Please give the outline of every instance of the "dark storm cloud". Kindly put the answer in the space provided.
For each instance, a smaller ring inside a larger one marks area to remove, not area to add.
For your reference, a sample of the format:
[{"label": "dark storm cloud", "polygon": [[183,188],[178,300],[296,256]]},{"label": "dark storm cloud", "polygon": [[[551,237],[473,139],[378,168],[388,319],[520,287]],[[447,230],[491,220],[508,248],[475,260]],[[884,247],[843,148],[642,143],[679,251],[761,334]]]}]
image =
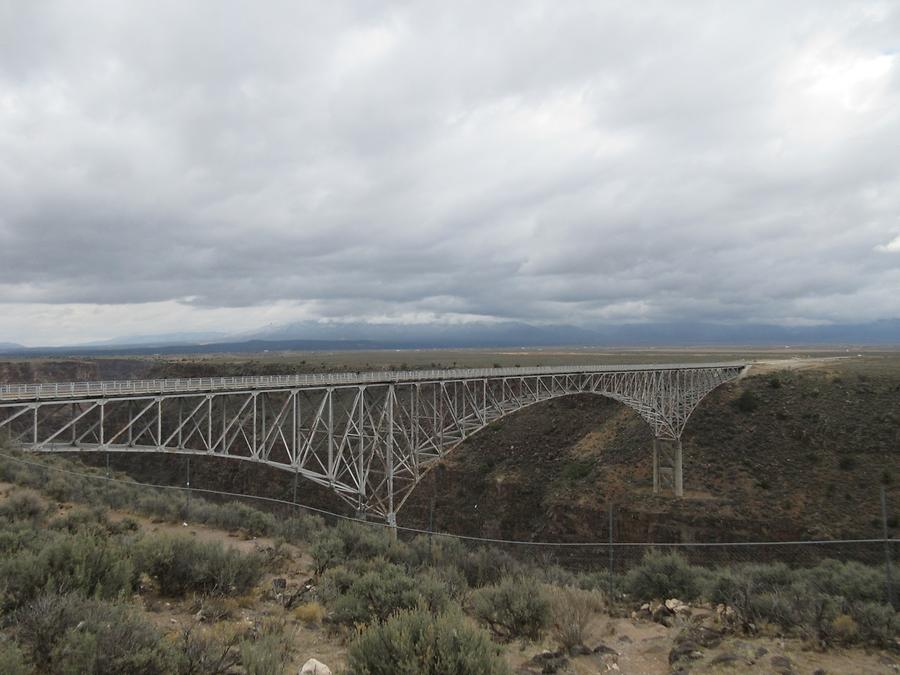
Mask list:
[{"label": "dark storm cloud", "polygon": [[781,322],[857,321],[900,316],[900,166],[894,158],[900,142],[900,15],[894,3],[644,4],[626,9],[612,3],[276,3],[88,2],[0,3],[0,308],[8,318],[0,339],[59,341],[139,329],[132,317],[142,315],[154,330],[211,326],[225,318],[234,328],[300,317],[371,317],[458,314],[572,322],[688,319]]}]

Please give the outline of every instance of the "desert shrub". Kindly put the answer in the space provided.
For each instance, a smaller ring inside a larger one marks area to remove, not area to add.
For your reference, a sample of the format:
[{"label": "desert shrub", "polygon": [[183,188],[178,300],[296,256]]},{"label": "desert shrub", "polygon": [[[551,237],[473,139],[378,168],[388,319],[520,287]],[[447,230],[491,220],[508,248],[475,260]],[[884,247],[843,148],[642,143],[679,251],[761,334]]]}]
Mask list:
[{"label": "desert shrub", "polygon": [[456,611],[435,616],[423,610],[400,611],[385,621],[358,633],[348,652],[348,671],[350,675],[506,675],[509,671],[505,662],[486,632],[468,623],[460,612]]},{"label": "desert shrub", "polygon": [[865,641],[884,647],[888,647],[896,644],[895,640],[900,633],[900,615],[890,605],[868,602],[853,603],[850,607],[850,614],[858,626],[860,638]]},{"label": "desert shrub", "polygon": [[517,638],[538,640],[550,621],[550,603],[538,583],[531,579],[517,577],[505,579],[497,584],[480,588],[472,593],[471,600],[473,615],[482,622],[486,624],[497,638],[508,641]]},{"label": "desert shrub", "polygon": [[311,601],[298,606],[293,610],[293,614],[296,619],[307,625],[316,625],[321,624],[326,614],[325,609],[319,602]]},{"label": "desert shrub", "polygon": [[301,541],[306,542],[310,541],[325,528],[325,524],[324,519],[320,516],[301,512],[294,514],[289,517],[277,520],[273,534],[281,537],[290,542],[294,542]]},{"label": "desert shrub", "polygon": [[350,587],[359,576],[367,571],[353,570],[343,565],[339,565],[328,570],[320,579],[316,589],[316,597],[327,605],[331,604],[339,597],[347,592]]},{"label": "desert shrub", "polygon": [[855,620],[850,616],[846,614],[840,614],[831,621],[831,633],[834,637],[838,641],[844,644],[852,644],[859,638],[859,629]]},{"label": "desert shrub", "polygon": [[208,502],[198,501],[191,505],[190,516],[193,521],[201,522],[231,531],[242,530],[253,536],[259,536],[271,534],[275,529],[276,520],[273,515],[234,501],[223,504],[212,504]]},{"label": "desert shrub", "polygon": [[106,599],[112,599],[130,593],[137,582],[132,563],[123,547],[107,537],[94,533],[81,533],[77,535],[58,534],[44,541],[40,550],[23,549],[14,555],[0,561],[0,596],[4,610],[16,609],[44,592],[69,593]]},{"label": "desert shrub", "polygon": [[[734,608],[745,627],[764,622],[776,624],[789,631],[794,631],[824,642],[847,642],[856,639],[877,644],[889,643],[895,613],[890,607],[878,604],[884,596],[883,576],[881,570],[852,561],[846,562],[826,560],[811,568],[793,570],[783,563],[743,565],[713,573],[704,594],[712,602],[726,604]],[[855,636],[843,614],[857,625]]]},{"label": "desert shrub", "polygon": [[600,610],[602,604],[598,595],[572,587],[553,588],[551,607],[551,631],[555,642],[561,649],[568,651],[583,644],[587,627],[594,613]]},{"label": "desert shrub", "polygon": [[178,597],[190,592],[212,595],[241,595],[260,582],[264,567],[263,559],[258,554],[245,554],[215,542],[200,542],[183,536],[157,535],[145,537],[137,546],[136,557],[136,566],[156,580],[163,595]]},{"label": "desert shrub", "polygon": [[104,507],[76,507],[49,521],[48,527],[56,530],[65,531],[71,534],[90,530],[109,533],[112,528]]},{"label": "desert shrub", "polygon": [[442,567],[438,568],[428,568],[419,574],[420,578],[429,579],[433,579],[441,584],[449,599],[456,601],[460,601],[465,597],[469,590],[468,584],[462,571],[455,567]]},{"label": "desert shrub", "polygon": [[195,614],[199,611],[206,621],[212,623],[234,618],[238,611],[240,604],[237,598],[219,595],[206,595],[202,596],[195,596],[194,600],[191,606],[191,612]]},{"label": "desert shrub", "polygon": [[180,675],[219,675],[230,672],[240,661],[238,644],[242,636],[237,629],[216,627],[211,630],[204,630],[196,624],[192,624],[182,630],[171,645],[172,659],[172,671]]},{"label": "desert shrub", "polygon": [[134,505],[135,510],[146,515],[158,518],[164,520],[175,520],[178,515],[179,504],[177,504],[169,497],[154,492],[140,495],[137,499]]},{"label": "desert shrub", "polygon": [[257,635],[242,639],[238,645],[240,656],[241,664],[248,675],[270,675],[284,672],[290,659],[290,648],[291,640],[282,625],[273,623],[263,625]]},{"label": "desert shrub", "polygon": [[375,620],[383,620],[398,609],[407,609],[416,607],[422,597],[417,587],[415,579],[398,566],[388,563],[377,569],[349,579],[349,585],[344,592],[335,599],[331,607],[331,618],[335,623],[347,625],[365,624]]},{"label": "desert shrub", "polygon": [[881,602],[885,597],[884,571],[855,561],[844,562],[830,559],[822,562],[812,568],[797,571],[794,576],[799,580],[805,580],[820,591],[829,595],[841,597],[848,601]]},{"label": "desert shrub", "polygon": [[469,585],[474,588],[497,583],[503,579],[521,573],[522,565],[506,552],[496,548],[488,547],[480,547],[466,554],[460,561],[459,566],[463,572]]},{"label": "desert shrub", "polygon": [[12,641],[0,639],[0,673],[7,675],[29,675],[32,670],[27,664],[23,653],[16,643]]},{"label": "desert shrub", "polygon": [[31,490],[20,490],[8,497],[5,502],[0,503],[0,517],[13,521],[31,521],[36,523],[42,521],[47,513],[47,506],[39,494]]},{"label": "desert shrub", "polygon": [[454,578],[448,574],[442,574],[434,570],[429,569],[418,574],[415,578],[415,587],[421,598],[424,607],[433,613],[439,613],[447,609],[452,593],[457,600],[463,591],[460,582],[465,583],[461,576]]},{"label": "desert shrub", "polygon": [[125,606],[107,602],[80,598],[76,596],[47,595],[36,600],[15,614],[15,630],[19,641],[41,672],[108,675],[127,673],[148,675],[170,672],[170,654],[160,643],[160,635],[152,624],[142,619]]},{"label": "desert shrub", "polygon": [[319,535],[309,548],[309,552],[314,564],[314,574],[318,576],[322,574],[331,567],[345,560],[344,545],[343,541],[334,530],[326,530]]},{"label": "desert shrub", "polygon": [[388,557],[388,553],[394,543],[386,528],[377,528],[346,521],[342,521],[334,528],[334,532],[342,543],[344,556],[349,560],[358,559],[370,559],[376,557]]},{"label": "desert shrub", "polygon": [[687,559],[676,553],[662,553],[650,550],[643,558],[641,563],[626,574],[624,581],[624,590],[634,599],[643,600],[675,598],[688,602],[694,600],[700,595],[701,587],[702,571],[688,563]]},{"label": "desert shrub", "polygon": [[756,394],[750,390],[744,390],[737,398],[732,401],[732,404],[735,409],[743,413],[750,413],[756,410],[759,406],[759,400]]},{"label": "desert shrub", "polygon": [[56,501],[63,502],[71,501],[75,499],[78,493],[72,482],[68,477],[56,474],[49,480],[42,491]]},{"label": "desert shrub", "polygon": [[561,587],[573,587],[579,585],[579,577],[574,573],[556,564],[549,564],[551,565],[541,566],[534,572],[536,577],[546,584]]}]

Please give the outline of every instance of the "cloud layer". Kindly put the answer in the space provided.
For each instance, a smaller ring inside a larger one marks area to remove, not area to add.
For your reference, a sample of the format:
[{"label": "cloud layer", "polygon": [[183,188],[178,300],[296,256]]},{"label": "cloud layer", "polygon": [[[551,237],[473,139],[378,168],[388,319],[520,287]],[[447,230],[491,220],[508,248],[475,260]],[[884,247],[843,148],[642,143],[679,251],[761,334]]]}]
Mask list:
[{"label": "cloud layer", "polygon": [[0,340],[55,344],[136,332],[248,329],[263,323],[322,317],[482,316],[571,323],[685,320],[782,323],[853,322],[900,316],[900,13],[896,3],[647,3],[627,8],[619,3],[350,3],[80,2],[0,3],[0,317]]}]

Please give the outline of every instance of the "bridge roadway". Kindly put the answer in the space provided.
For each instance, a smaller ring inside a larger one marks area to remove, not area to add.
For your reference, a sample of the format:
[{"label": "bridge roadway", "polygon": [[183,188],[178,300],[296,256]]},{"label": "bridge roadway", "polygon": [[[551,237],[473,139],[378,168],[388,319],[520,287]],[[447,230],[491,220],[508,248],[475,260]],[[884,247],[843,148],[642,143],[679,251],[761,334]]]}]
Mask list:
[{"label": "bridge roadway", "polygon": [[652,428],[654,490],[671,489],[677,497],[683,495],[681,434],[692,411],[710,390],[745,373],[747,363],[605,365],[427,370],[210,378],[170,379],[0,385],[0,435],[28,450],[46,452],[97,451],[174,453],[217,456],[260,462],[295,474],[327,486],[362,513],[381,515],[395,526],[396,513],[426,471],[461,442],[497,419],[530,405],[561,396],[589,393],[610,397],[634,409]]},{"label": "bridge roadway", "polygon": [[692,371],[714,368],[746,368],[749,364],[742,362],[725,362],[719,363],[612,365],[513,367],[506,368],[456,369],[332,373],[261,376],[92,381],[26,384],[0,384],[0,401],[14,402],[137,395],[142,394],[173,394],[195,392],[247,391],[255,389],[284,389],[329,386],[344,386],[409,382],[455,381],[472,379],[598,373],[620,373],[674,371]]}]

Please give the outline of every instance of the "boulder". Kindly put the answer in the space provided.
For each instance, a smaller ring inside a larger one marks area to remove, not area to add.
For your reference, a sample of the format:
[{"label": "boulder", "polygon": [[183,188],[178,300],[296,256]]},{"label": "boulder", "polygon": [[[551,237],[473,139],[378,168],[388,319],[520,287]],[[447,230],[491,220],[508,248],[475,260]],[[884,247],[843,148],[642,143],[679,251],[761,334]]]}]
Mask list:
[{"label": "boulder", "polygon": [[779,675],[792,675],[793,671],[792,663],[787,657],[779,655],[771,657],[770,664],[773,671]]},{"label": "boulder", "polygon": [[710,661],[710,665],[713,665],[723,667],[735,667],[749,665],[744,659],[735,654],[729,653],[723,653],[716,656]]},{"label": "boulder", "polygon": [[674,646],[671,650],[668,658],[670,665],[676,665],[682,661],[690,661],[702,658],[703,655],[698,644],[688,640],[686,640]]},{"label": "boulder", "polygon": [[543,674],[551,674],[556,673],[561,670],[565,669],[569,662],[568,659],[562,651],[553,652],[545,649],[543,652],[534,656],[531,660],[531,664],[540,667]]},{"label": "boulder", "polygon": [[304,663],[299,672],[299,675],[333,675],[331,670],[328,666],[313,658],[311,658]]},{"label": "boulder", "polygon": [[686,604],[676,598],[672,598],[665,601],[665,607],[671,612],[675,614],[690,614],[691,608]]}]

